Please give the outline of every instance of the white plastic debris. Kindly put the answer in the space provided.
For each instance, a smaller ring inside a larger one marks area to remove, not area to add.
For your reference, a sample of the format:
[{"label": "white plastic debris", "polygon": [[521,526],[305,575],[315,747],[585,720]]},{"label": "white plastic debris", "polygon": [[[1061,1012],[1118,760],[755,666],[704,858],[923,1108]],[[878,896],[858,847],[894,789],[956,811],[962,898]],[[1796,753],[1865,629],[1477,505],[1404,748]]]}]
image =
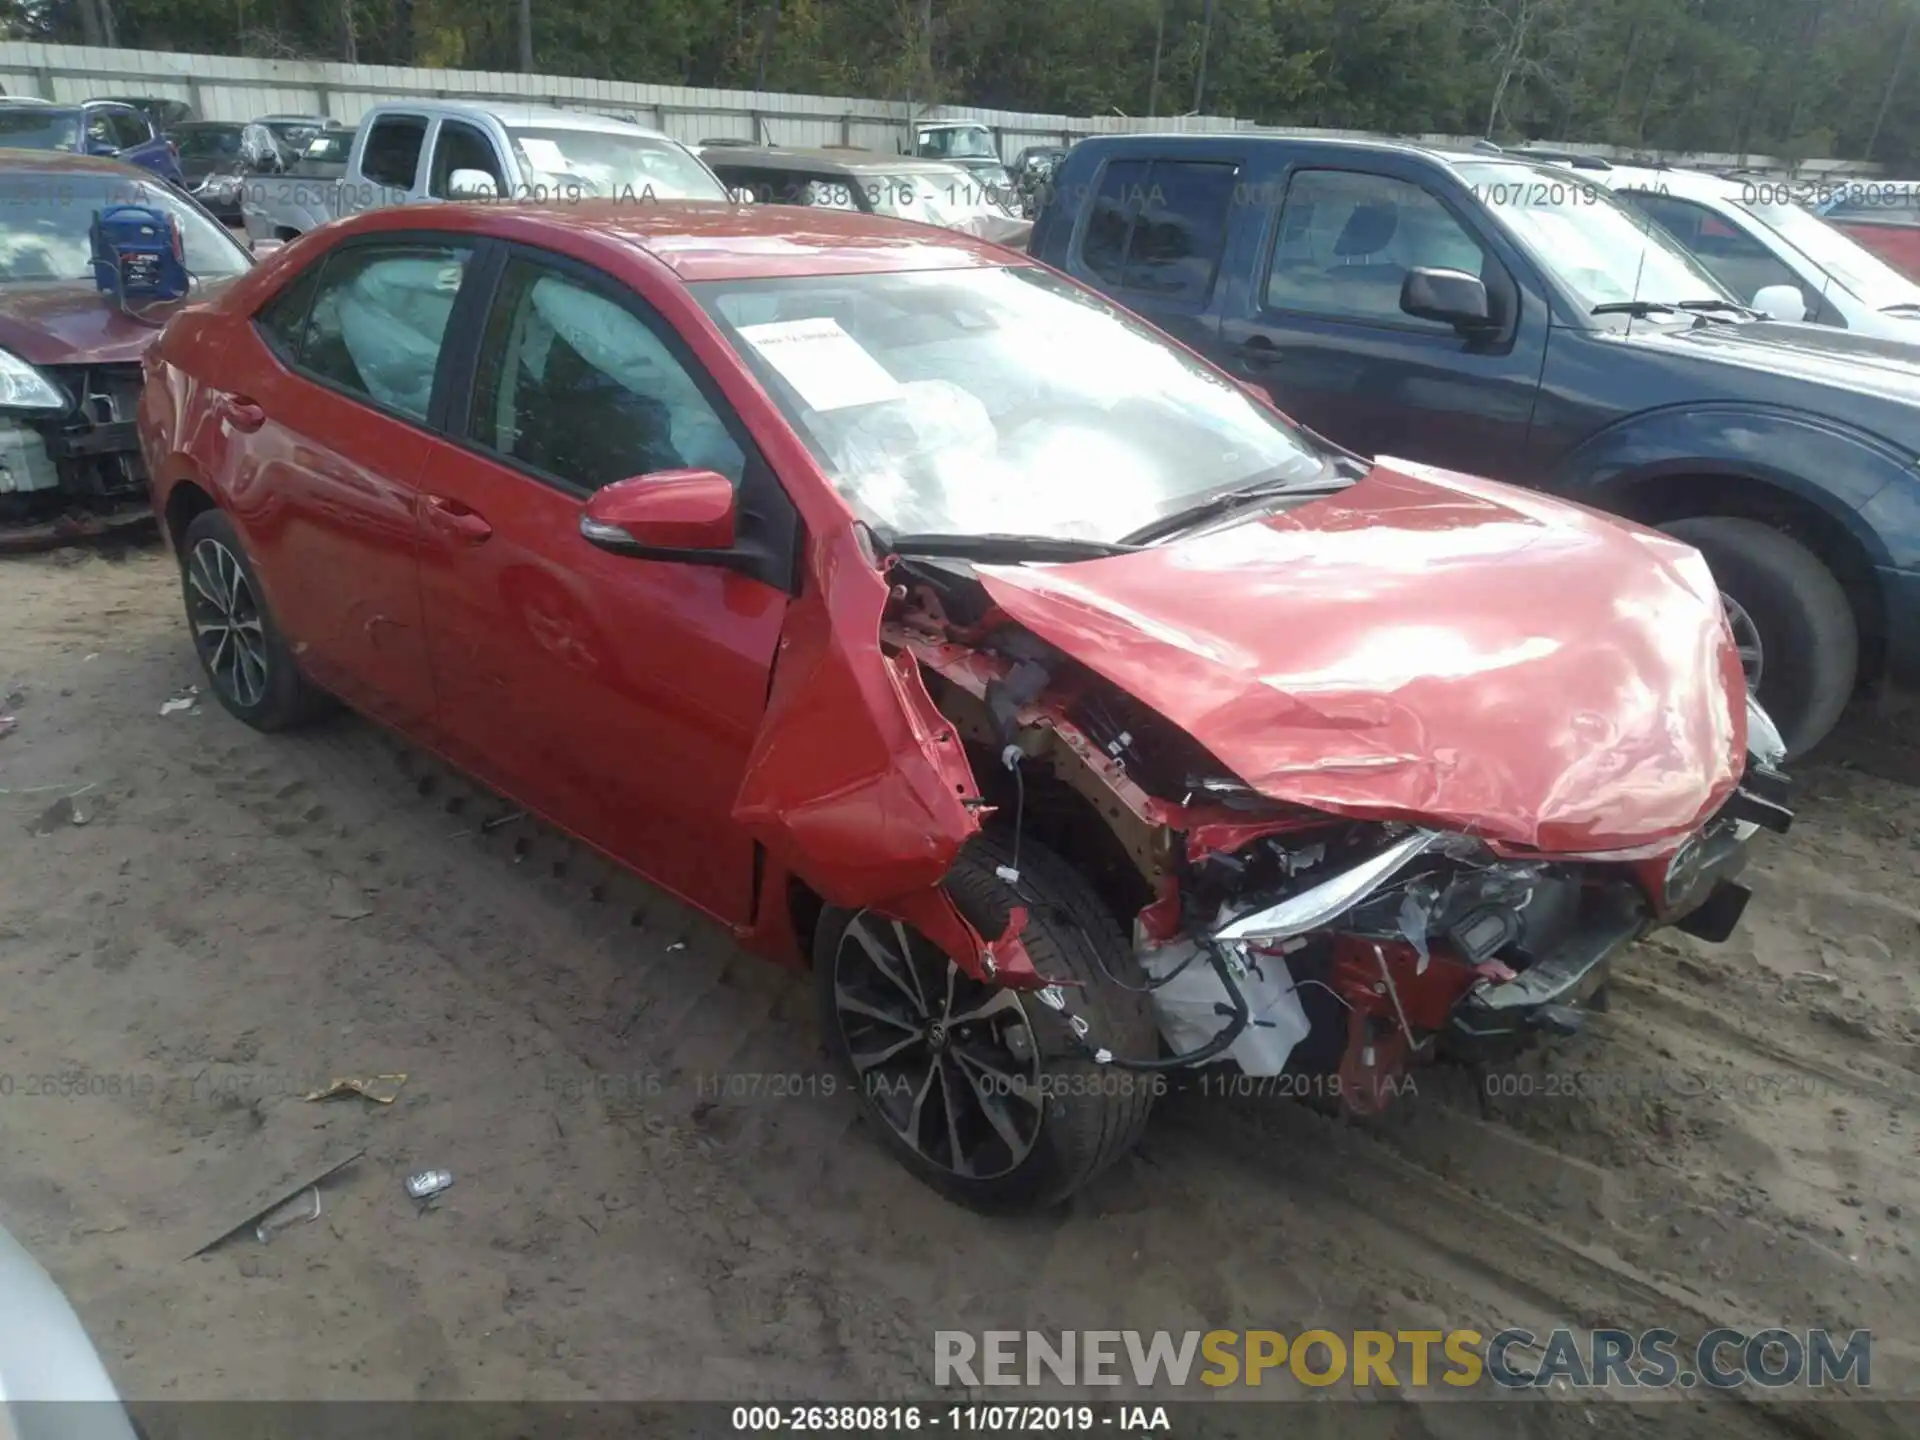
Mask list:
[{"label": "white plastic debris", "polygon": [[[1228,1021],[1221,1009],[1230,1005],[1227,993],[1207,956],[1189,939],[1162,946],[1141,948],[1138,958],[1152,980],[1174,976],[1152,991],[1151,1001],[1157,1023],[1170,1048],[1177,1054],[1200,1048],[1215,1038]],[[1250,1076],[1280,1075],[1294,1047],[1309,1034],[1310,1024],[1295,990],[1287,963],[1279,954],[1249,953],[1245,970],[1234,978],[1249,1007],[1251,1022],[1224,1054]]]}]

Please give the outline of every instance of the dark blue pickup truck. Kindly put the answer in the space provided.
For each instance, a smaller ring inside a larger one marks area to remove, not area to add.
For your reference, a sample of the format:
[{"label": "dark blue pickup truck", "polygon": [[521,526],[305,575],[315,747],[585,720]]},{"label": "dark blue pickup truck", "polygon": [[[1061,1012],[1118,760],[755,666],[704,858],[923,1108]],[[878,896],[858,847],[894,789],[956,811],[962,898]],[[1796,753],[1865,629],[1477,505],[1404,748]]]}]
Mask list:
[{"label": "dark blue pickup truck", "polygon": [[1361,455],[1407,458],[1542,488],[1663,529],[1699,547],[1714,569],[1757,694],[1797,754],[1829,732],[1859,683],[1920,677],[1920,349],[1826,328],[1773,323],[1742,307],[1671,239],[1575,172],[1495,153],[1445,153],[1392,143],[1232,135],[1094,137],[1075,145],[1053,177],[1030,242],[1031,254],[1104,292],[1268,394],[1297,421]]}]

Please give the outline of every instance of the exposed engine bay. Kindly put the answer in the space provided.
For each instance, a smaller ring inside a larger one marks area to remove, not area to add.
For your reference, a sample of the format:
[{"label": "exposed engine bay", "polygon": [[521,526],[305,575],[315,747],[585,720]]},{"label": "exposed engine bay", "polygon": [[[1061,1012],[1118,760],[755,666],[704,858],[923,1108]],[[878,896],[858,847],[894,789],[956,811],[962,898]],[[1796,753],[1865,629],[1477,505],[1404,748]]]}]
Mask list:
[{"label": "exposed engine bay", "polygon": [[1131,935],[1163,1042],[1160,1055],[1117,1055],[1075,1013],[1073,996],[1044,984],[1039,998],[1067,1016],[1093,1060],[1131,1070],[1231,1064],[1248,1074],[1322,1076],[1316,1091],[1361,1114],[1381,1108],[1412,1064],[1440,1058],[1483,1064],[1509,1058],[1545,1035],[1576,1033],[1588,1008],[1604,1005],[1608,961],[1650,928],[1670,924],[1711,942],[1727,938],[1749,897],[1735,879],[1755,829],[1786,830],[1784,748],[1757,707],[1749,707],[1749,762],[1742,782],[1696,832],[1650,848],[1583,854],[1537,852],[1423,824],[1418,816],[1335,814],[1278,800],[1252,789],[1185,732],[999,610],[963,565],[900,561],[882,633],[883,647],[916,660],[934,704],[962,739],[982,800],[1000,822],[1070,858]]},{"label": "exposed engine bay", "polygon": [[40,373],[69,397],[70,409],[50,416],[15,414],[0,418],[0,550],[33,548],[148,520],[148,479],[136,432],[136,416],[142,378],[139,363],[43,366]]}]

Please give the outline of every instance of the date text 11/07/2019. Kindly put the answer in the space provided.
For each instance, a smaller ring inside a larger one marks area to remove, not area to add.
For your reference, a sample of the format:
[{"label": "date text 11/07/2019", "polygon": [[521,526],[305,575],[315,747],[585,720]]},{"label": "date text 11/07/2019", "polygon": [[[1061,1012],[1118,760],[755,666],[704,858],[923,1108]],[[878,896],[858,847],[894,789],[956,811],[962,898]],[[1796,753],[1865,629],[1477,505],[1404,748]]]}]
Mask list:
[{"label": "date text 11/07/2019", "polygon": [[1133,1404],[908,1403],[896,1404],[770,1404],[734,1406],[730,1427],[739,1434],[850,1434],[895,1435],[912,1432],[1001,1433],[1049,1436],[1103,1432],[1167,1433],[1173,1428],[1165,1406]]}]

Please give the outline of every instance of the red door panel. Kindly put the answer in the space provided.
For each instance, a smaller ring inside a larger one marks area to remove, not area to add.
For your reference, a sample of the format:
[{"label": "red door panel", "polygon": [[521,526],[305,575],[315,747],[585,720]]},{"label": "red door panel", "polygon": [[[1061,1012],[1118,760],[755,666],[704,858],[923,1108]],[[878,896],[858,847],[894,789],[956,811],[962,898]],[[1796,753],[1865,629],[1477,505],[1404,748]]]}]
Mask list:
[{"label": "red door panel", "polygon": [[416,481],[433,442],[423,431],[285,369],[249,327],[223,358],[229,388],[213,403],[233,441],[225,447],[220,485],[257,567],[275,615],[314,678],[353,705],[391,724],[412,730],[431,722],[433,703],[417,582]]},{"label": "red door panel", "polygon": [[729,815],[761,717],[787,596],[757,581],[719,568],[637,559],[601,551],[578,534],[584,502],[502,464],[450,444],[440,444],[421,473],[421,593],[430,639],[443,745],[461,762],[547,816],[728,923],[745,923],[752,913],[752,843]]}]

